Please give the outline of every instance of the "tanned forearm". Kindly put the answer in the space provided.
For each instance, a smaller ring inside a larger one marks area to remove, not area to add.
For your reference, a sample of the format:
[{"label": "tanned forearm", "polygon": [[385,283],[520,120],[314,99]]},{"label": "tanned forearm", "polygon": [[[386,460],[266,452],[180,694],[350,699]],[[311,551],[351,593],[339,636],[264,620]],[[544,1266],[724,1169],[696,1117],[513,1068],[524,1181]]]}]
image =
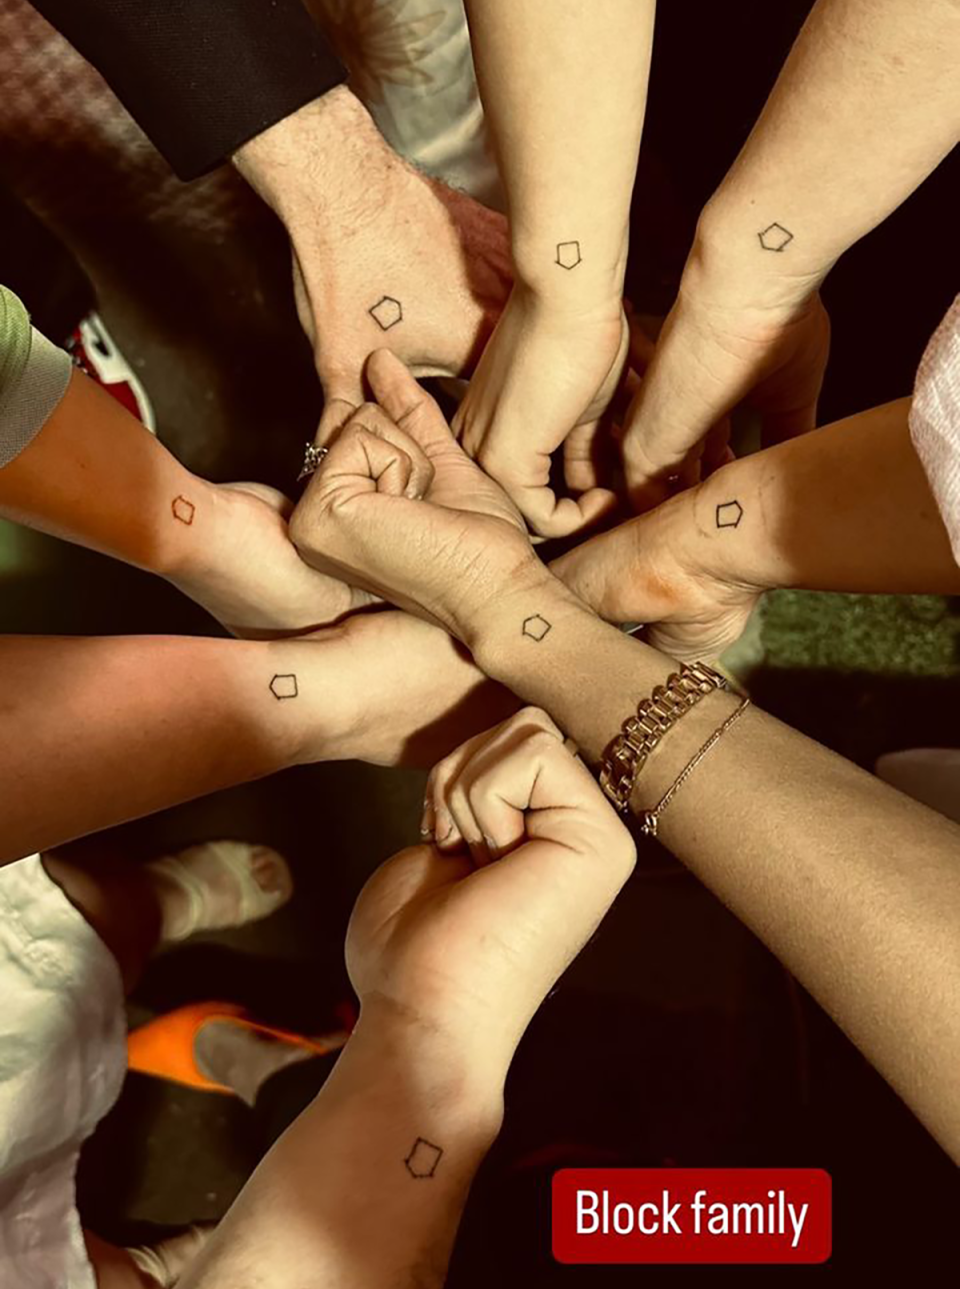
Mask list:
[{"label": "tanned forearm", "polygon": [[492,127],[508,197],[514,258],[519,280],[557,301],[620,298],[625,267],[630,205],[646,102],[655,6],[652,0],[541,0],[518,5],[514,0],[467,0],[477,74],[485,109]]},{"label": "tanned forearm", "polygon": [[[765,714],[751,708],[705,758],[663,814],[661,838],[770,948],[825,1007],[949,1151],[960,1160],[960,1104],[955,1075],[960,1059],[960,947],[960,829]],[[481,666],[525,700],[547,708],[594,765],[626,715],[674,668],[670,660],[594,618],[565,590],[546,580],[503,600],[463,630]],[[652,808],[713,731],[735,710],[736,698],[718,694],[705,699],[672,729],[644,767],[631,806],[636,814]]]},{"label": "tanned forearm", "polygon": [[698,268],[707,270],[714,290],[728,280],[732,295],[755,304],[779,305],[812,291],[843,252],[883,220],[923,181],[960,139],[960,7],[955,0],[928,0],[920,4],[905,4],[900,0],[820,0],[804,27],[744,149],[703,214],[687,285],[695,289]]},{"label": "tanned forearm", "polygon": [[908,424],[909,399],[901,399],[733,462],[677,503],[678,535],[682,524],[684,557],[690,565],[722,581],[763,590],[776,587],[865,593],[960,593],[960,571],[953,557],[948,536],[922,466],[911,443]]}]

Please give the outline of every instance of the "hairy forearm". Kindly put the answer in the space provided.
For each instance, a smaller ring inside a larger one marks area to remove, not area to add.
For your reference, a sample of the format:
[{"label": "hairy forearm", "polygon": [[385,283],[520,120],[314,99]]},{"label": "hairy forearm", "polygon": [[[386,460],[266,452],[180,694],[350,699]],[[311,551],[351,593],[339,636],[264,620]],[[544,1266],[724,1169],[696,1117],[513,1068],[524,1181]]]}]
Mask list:
[{"label": "hairy forearm", "polygon": [[[926,476],[911,442],[908,424],[909,398],[878,407],[729,464],[677,504],[676,513],[683,532],[679,541],[689,566],[726,582],[763,590],[776,587],[865,593],[960,593],[960,573]],[[642,560],[649,545],[637,552]]]},{"label": "hairy forearm", "polygon": [[357,232],[350,219],[359,202],[355,185],[373,183],[374,165],[385,172],[405,164],[389,149],[366,109],[347,87],[342,86],[308,104],[245,144],[233,157],[235,167],[292,231],[308,224],[317,240],[334,245]]},{"label": "hairy forearm", "polygon": [[503,1070],[461,1069],[462,1062],[428,1030],[406,1030],[365,1015],[320,1094],[267,1155],[182,1283],[182,1289],[252,1289],[256,1286],[294,1284],[304,1289],[440,1289],[472,1178],[500,1128]]},{"label": "hairy forearm", "polygon": [[[663,815],[660,831],[665,843],[757,934],[832,1014],[950,1152],[960,1157],[960,1104],[954,1075],[960,1058],[960,952],[955,931],[960,915],[960,829],[766,715],[751,709],[706,757]],[[593,763],[641,698],[674,667],[669,660],[592,617],[570,595],[545,584],[512,597],[469,637],[482,666],[527,701],[546,707]],[[652,808],[707,738],[735,708],[735,698],[716,694],[704,700],[665,737],[642,771],[631,807],[638,812]],[[526,626],[532,614],[550,626]],[[589,659],[589,680],[584,684],[584,659]]]},{"label": "hairy forearm", "polygon": [[627,250],[629,211],[646,101],[655,0],[538,0],[520,5],[513,0],[467,0],[472,42],[484,108],[493,130],[508,196],[515,263],[519,279],[557,300],[620,297]]},{"label": "hairy forearm", "polygon": [[76,372],[57,410],[31,444],[0,472],[0,516],[102,552],[145,569],[161,572],[178,563],[197,535],[193,525],[209,505],[208,486],[185,469],[135,418],[84,374]]},{"label": "hairy forearm", "polygon": [[691,269],[704,268],[713,281],[758,304],[777,304],[798,299],[819,283],[839,256],[892,212],[942,160],[960,138],[960,7],[955,0],[928,0],[921,4],[903,4],[901,0],[820,0],[804,27],[744,149],[703,214]]}]

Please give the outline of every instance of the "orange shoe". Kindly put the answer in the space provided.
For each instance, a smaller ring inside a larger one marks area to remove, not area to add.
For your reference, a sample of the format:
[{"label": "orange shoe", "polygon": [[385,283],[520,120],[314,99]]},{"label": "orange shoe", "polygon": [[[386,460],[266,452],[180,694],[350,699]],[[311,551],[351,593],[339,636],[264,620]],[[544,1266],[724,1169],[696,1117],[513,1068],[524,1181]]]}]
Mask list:
[{"label": "orange shoe", "polygon": [[129,1070],[161,1078],[195,1089],[235,1096],[234,1090],[203,1075],[196,1063],[195,1042],[199,1030],[209,1021],[226,1022],[319,1055],[326,1055],[343,1047],[350,1035],[345,1031],[312,1038],[257,1022],[239,1005],[221,1002],[202,1002],[185,1006],[158,1017],[128,1034],[127,1046]]}]

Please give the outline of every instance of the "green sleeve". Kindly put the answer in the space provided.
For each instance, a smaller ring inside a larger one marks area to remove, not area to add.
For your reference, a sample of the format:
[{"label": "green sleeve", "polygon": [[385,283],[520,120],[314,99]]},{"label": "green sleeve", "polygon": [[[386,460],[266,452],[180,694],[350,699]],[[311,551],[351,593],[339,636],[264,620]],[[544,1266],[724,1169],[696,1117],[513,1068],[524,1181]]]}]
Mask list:
[{"label": "green sleeve", "polygon": [[0,284],[0,469],[21,453],[40,431],[63,397],[69,382],[72,366],[69,356],[48,341],[31,326],[28,313],[18,297]]}]

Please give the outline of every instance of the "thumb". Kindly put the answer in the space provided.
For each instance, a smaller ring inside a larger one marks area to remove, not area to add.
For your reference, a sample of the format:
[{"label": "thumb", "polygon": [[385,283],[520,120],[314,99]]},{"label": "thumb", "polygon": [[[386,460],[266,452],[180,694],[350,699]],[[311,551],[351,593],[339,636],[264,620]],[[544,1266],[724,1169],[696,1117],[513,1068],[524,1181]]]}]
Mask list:
[{"label": "thumb", "polygon": [[366,370],[367,378],[376,400],[393,422],[414,440],[428,454],[456,447],[452,432],[438,404],[419,384],[404,363],[389,350],[381,349],[373,353],[368,360]]},{"label": "thumb", "polygon": [[623,603],[625,590],[630,580],[630,551],[624,537],[627,526],[623,525],[577,546],[552,561],[549,566],[552,572],[590,608],[607,621],[615,622],[628,620],[630,616]]}]

